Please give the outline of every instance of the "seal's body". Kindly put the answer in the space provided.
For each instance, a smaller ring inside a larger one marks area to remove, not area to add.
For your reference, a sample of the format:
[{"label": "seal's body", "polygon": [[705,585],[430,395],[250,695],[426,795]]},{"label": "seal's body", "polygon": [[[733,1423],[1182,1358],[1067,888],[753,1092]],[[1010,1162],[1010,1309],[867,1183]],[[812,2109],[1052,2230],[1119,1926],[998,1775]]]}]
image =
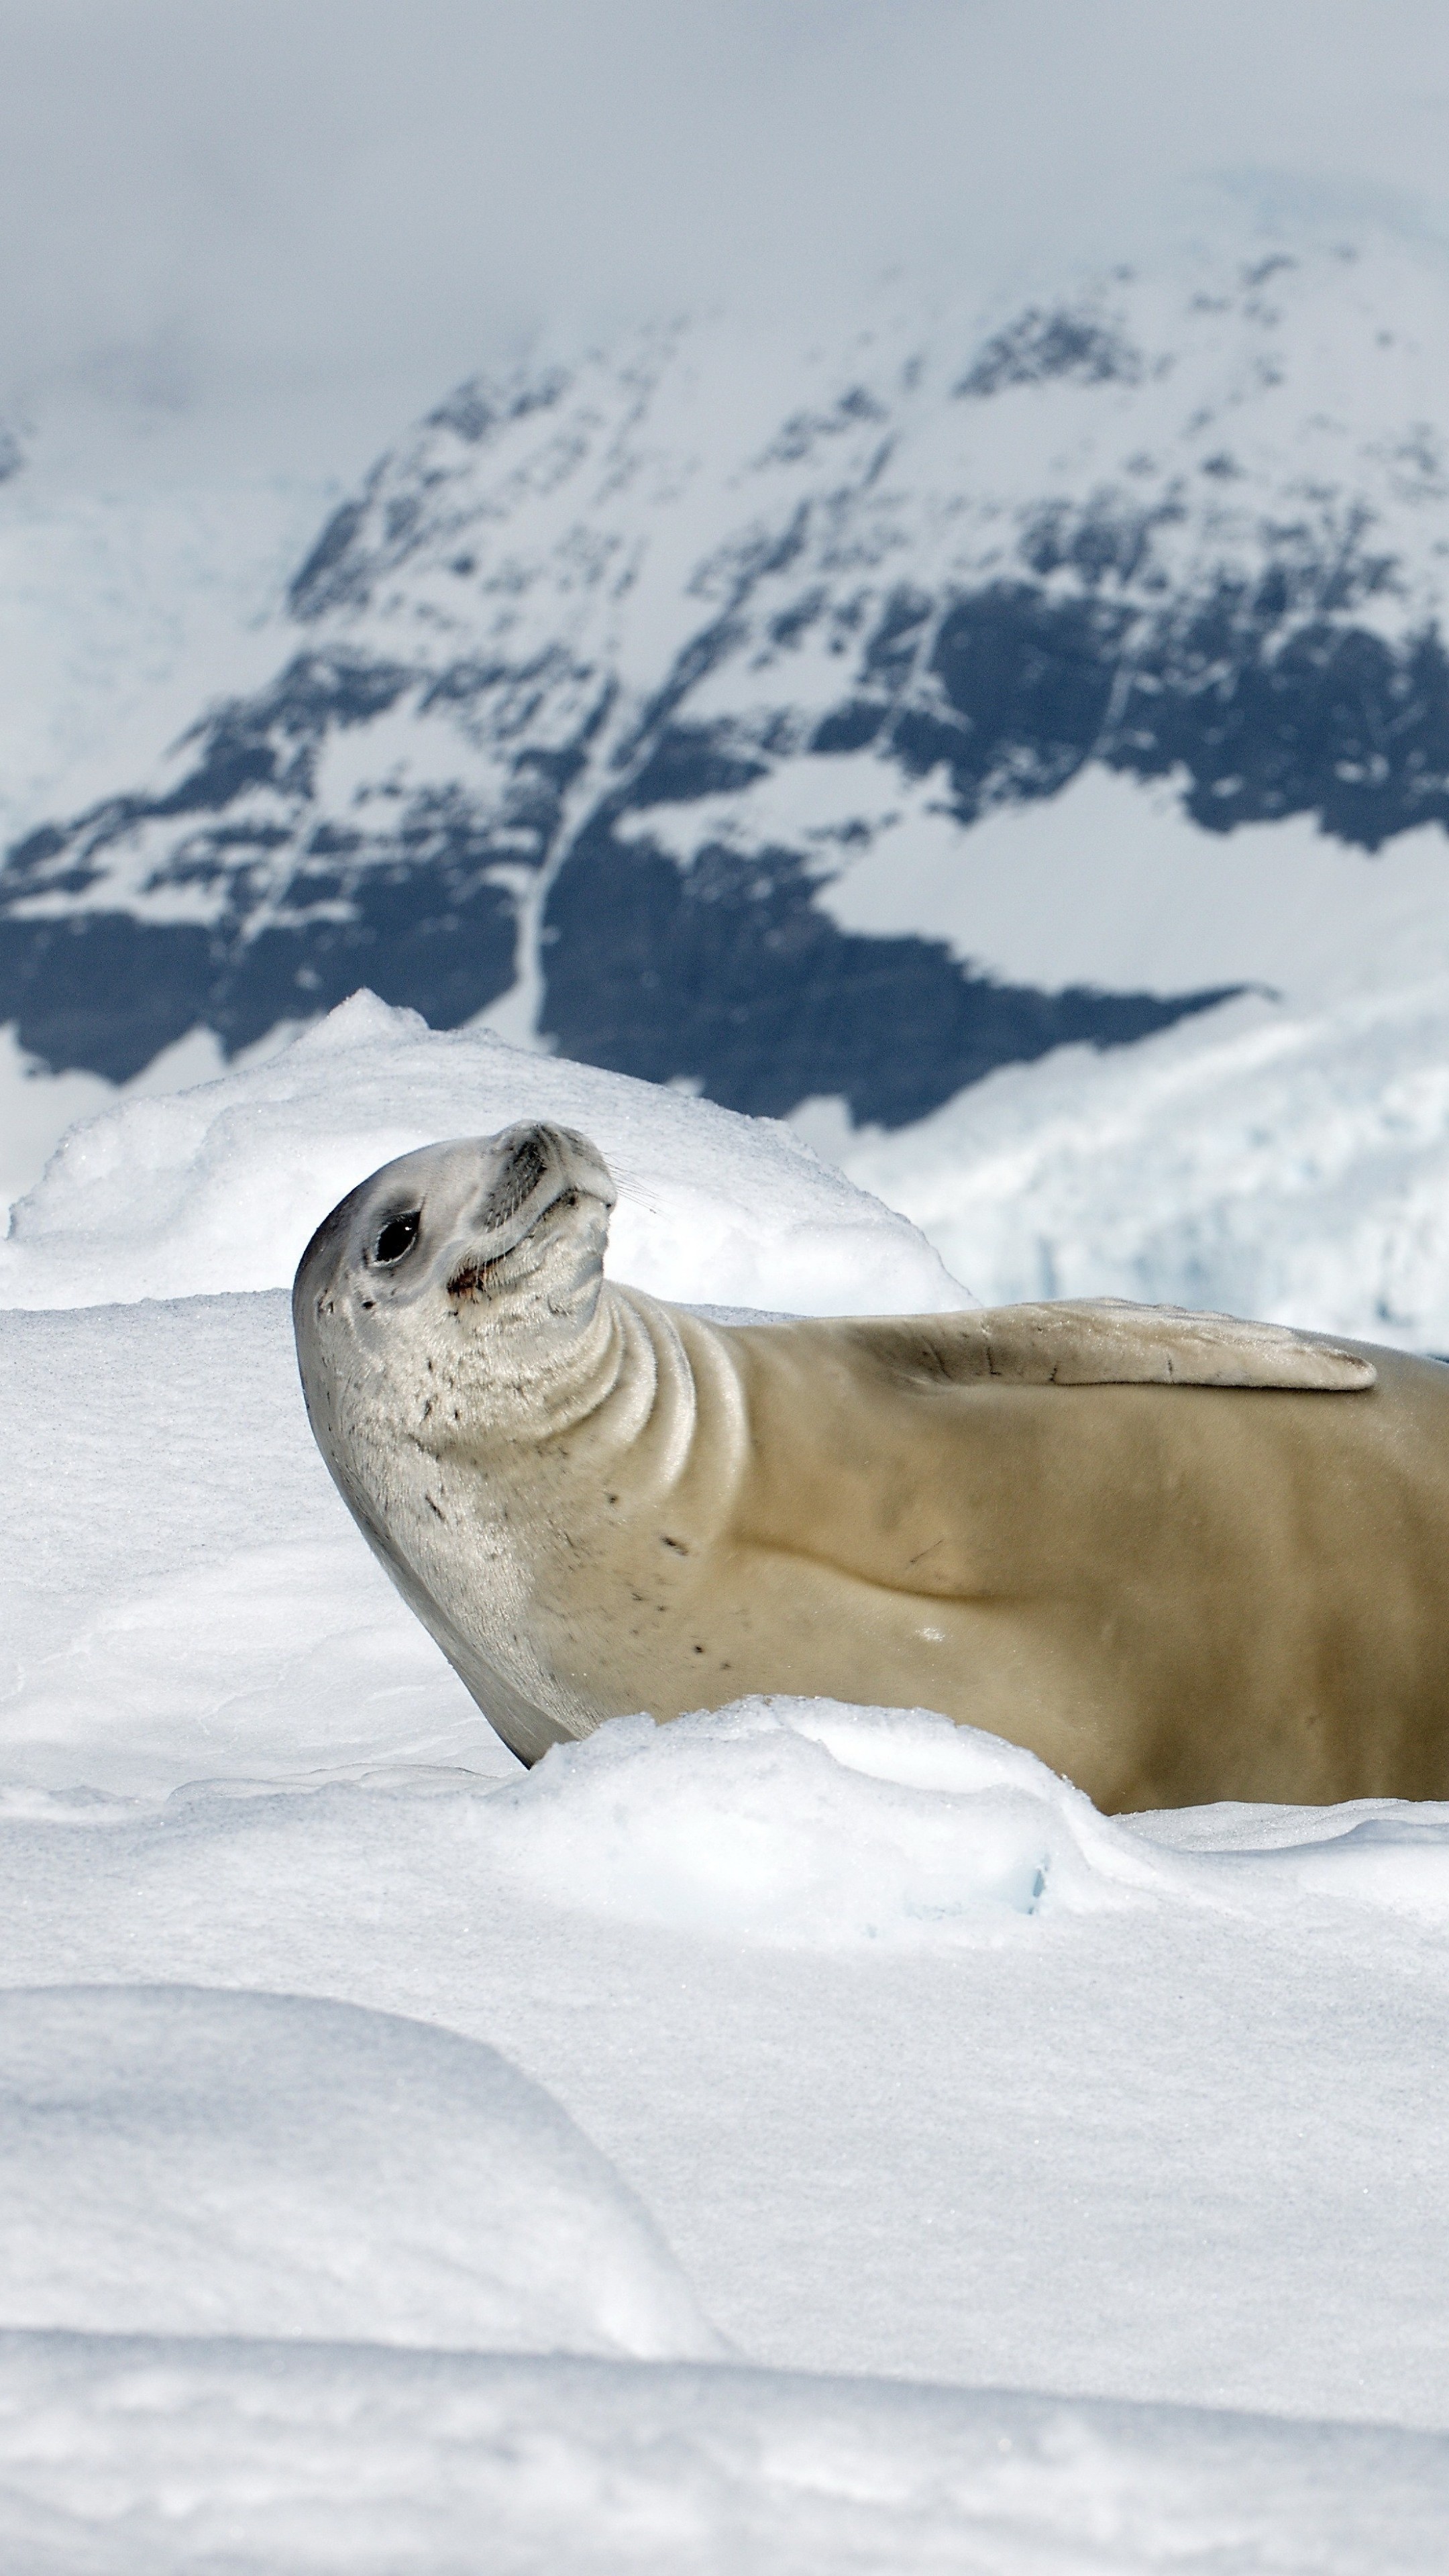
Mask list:
[{"label": "seal's body", "polygon": [[759,1691],[931,1708],[1026,1745],[1112,1810],[1205,1801],[1449,1796],[1449,1369],[1265,1327],[1104,1302],[918,1318],[722,1327],[602,1279],[611,1182],[592,1146],[565,1130],[530,1126],[405,1157],[356,1190],[320,1228],[299,1269],[293,1305],[308,1412],[330,1469],[370,1541],[501,1734],[525,1761],[611,1715],[646,1709],[659,1720]]}]

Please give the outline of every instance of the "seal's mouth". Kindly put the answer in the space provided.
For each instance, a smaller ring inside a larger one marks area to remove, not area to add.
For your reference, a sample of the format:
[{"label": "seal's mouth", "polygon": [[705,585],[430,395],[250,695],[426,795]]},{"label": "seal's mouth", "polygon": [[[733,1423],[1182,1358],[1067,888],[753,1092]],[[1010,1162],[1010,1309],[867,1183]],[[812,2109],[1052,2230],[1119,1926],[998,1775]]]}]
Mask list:
[{"label": "seal's mouth", "polygon": [[446,1287],[449,1297],[460,1298],[487,1291],[496,1284],[507,1262],[527,1242],[547,1216],[560,1205],[577,1206],[581,1194],[576,1187],[560,1178],[558,1189],[528,1211],[527,1220],[505,1241],[486,1252],[466,1254],[448,1278]]}]

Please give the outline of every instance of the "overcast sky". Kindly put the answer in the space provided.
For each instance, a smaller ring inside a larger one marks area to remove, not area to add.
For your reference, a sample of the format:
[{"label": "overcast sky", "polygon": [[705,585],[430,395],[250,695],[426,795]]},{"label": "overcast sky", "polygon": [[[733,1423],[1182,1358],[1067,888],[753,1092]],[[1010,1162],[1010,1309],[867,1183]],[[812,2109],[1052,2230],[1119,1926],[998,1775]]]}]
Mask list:
[{"label": "overcast sky", "polygon": [[595,335],[636,314],[719,300],[833,321],[862,282],[892,264],[995,286],[1099,257],[1143,257],[1159,237],[1288,199],[1339,227],[1375,220],[1449,237],[1449,11],[1440,0],[29,0],[0,0],[0,411],[44,404],[46,386],[79,374],[131,398],[225,406],[256,393],[353,424],[342,471],[448,383],[535,332],[555,343]]}]

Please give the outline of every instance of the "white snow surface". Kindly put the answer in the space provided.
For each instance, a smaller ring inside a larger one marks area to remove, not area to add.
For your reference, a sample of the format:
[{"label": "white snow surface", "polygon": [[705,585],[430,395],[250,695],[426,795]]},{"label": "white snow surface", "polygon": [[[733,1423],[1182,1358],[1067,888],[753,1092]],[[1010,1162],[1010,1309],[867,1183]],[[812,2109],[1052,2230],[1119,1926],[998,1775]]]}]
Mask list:
[{"label": "white snow surface", "polygon": [[[425,1036],[364,1003],[280,1059],[174,1104],[130,1102],[66,1153],[13,1247],[55,1302],[0,1312],[0,1427],[9,1491],[0,1634],[0,2560],[23,2576],[168,2576],[168,2570],[737,2570],[1080,2576],[1080,2570],[1438,2571],[1449,2499],[1443,2028],[1449,2000],[1449,1809],[1391,1803],[1108,1819],[1023,1752],[924,1712],[761,1700],[659,1729],[630,1718],[522,1773],[399,1600],[352,1527],[305,1429],[282,1288],[243,1293],[223,1275],[249,1235],[304,1224],[380,1150],[398,1150],[470,1067],[479,1124],[509,1115],[510,1050]],[[591,1074],[591,1126],[647,1191],[667,1249],[704,1208],[711,1303],[747,1275],[781,1304],[835,1301],[841,1228],[881,1271],[915,1239],[817,1167],[789,1135]],[[758,1187],[786,1256],[723,1257]],[[155,1293],[210,1248],[207,1294]],[[557,1115],[576,1071],[529,1058]]]},{"label": "white snow surface", "polygon": [[662,1733],[647,1716],[617,1721],[582,1743],[561,1748],[522,1783],[490,1798],[483,1827],[500,1878],[627,1922],[826,1950],[857,1943],[931,1945],[989,1937],[1005,1916],[1109,1906],[1160,1879],[1131,1834],[1114,1827],[1031,1755],[926,1711],[864,1710],[829,1702],[754,1699],[680,1719]]},{"label": "white snow surface", "polygon": [[0,1302],[44,1307],[287,1285],[313,1228],[346,1192],[391,1158],[446,1136],[487,1134],[524,1117],[549,1117],[584,1130],[605,1153],[621,1193],[610,1232],[610,1271],[653,1293],[684,1301],[803,1312],[941,1311],[961,1303],[961,1291],[914,1228],[821,1162],[787,1124],[743,1117],[691,1096],[511,1046],[489,1029],[433,1034],[419,1017],[358,994],[278,1055],[185,1092],[134,1096],[66,1134],[37,1186],[16,1204],[0,1255]]},{"label": "white snow surface", "polygon": [[0,2335],[0,2464],[15,2567],[77,2575],[193,2576],[193,2570],[448,2576],[531,2576],[542,2568],[596,2575],[820,2576],[820,2571],[940,2571],[950,2575],[1149,2576],[1170,2568],[1344,2576],[1369,2566],[1403,2576],[1439,2576],[1449,2495],[1449,2444],[1430,2436],[1151,2407],[1088,2404],[782,2374],[388,2353],[382,2350]]}]

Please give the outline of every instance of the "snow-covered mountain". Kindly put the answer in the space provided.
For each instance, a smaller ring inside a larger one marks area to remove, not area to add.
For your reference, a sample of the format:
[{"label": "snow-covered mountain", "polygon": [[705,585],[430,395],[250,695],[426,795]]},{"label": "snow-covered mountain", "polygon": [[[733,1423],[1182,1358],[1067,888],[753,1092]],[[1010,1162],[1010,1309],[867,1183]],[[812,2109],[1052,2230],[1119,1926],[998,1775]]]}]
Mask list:
[{"label": "snow-covered mountain", "polygon": [[197,1026],[233,1053],[367,985],[446,1028],[480,1015],[578,1058],[775,1114],[837,1096],[857,1124],[916,1121],[986,1072],[1072,1042],[1131,1042],[1315,958],[1360,957],[1403,882],[1368,855],[1413,831],[1415,886],[1437,916],[1441,829],[1449,818],[1449,667],[1439,629],[1449,561],[1449,277],[1402,252],[1342,247],[1103,281],[1002,317],[883,304],[846,348],[782,349],[724,321],[655,330],[584,362],[461,387],[332,516],[290,585],[291,648],[273,678],[204,712],[150,776],[22,839],[0,874],[0,1015],[43,1062],[126,1079]]}]

